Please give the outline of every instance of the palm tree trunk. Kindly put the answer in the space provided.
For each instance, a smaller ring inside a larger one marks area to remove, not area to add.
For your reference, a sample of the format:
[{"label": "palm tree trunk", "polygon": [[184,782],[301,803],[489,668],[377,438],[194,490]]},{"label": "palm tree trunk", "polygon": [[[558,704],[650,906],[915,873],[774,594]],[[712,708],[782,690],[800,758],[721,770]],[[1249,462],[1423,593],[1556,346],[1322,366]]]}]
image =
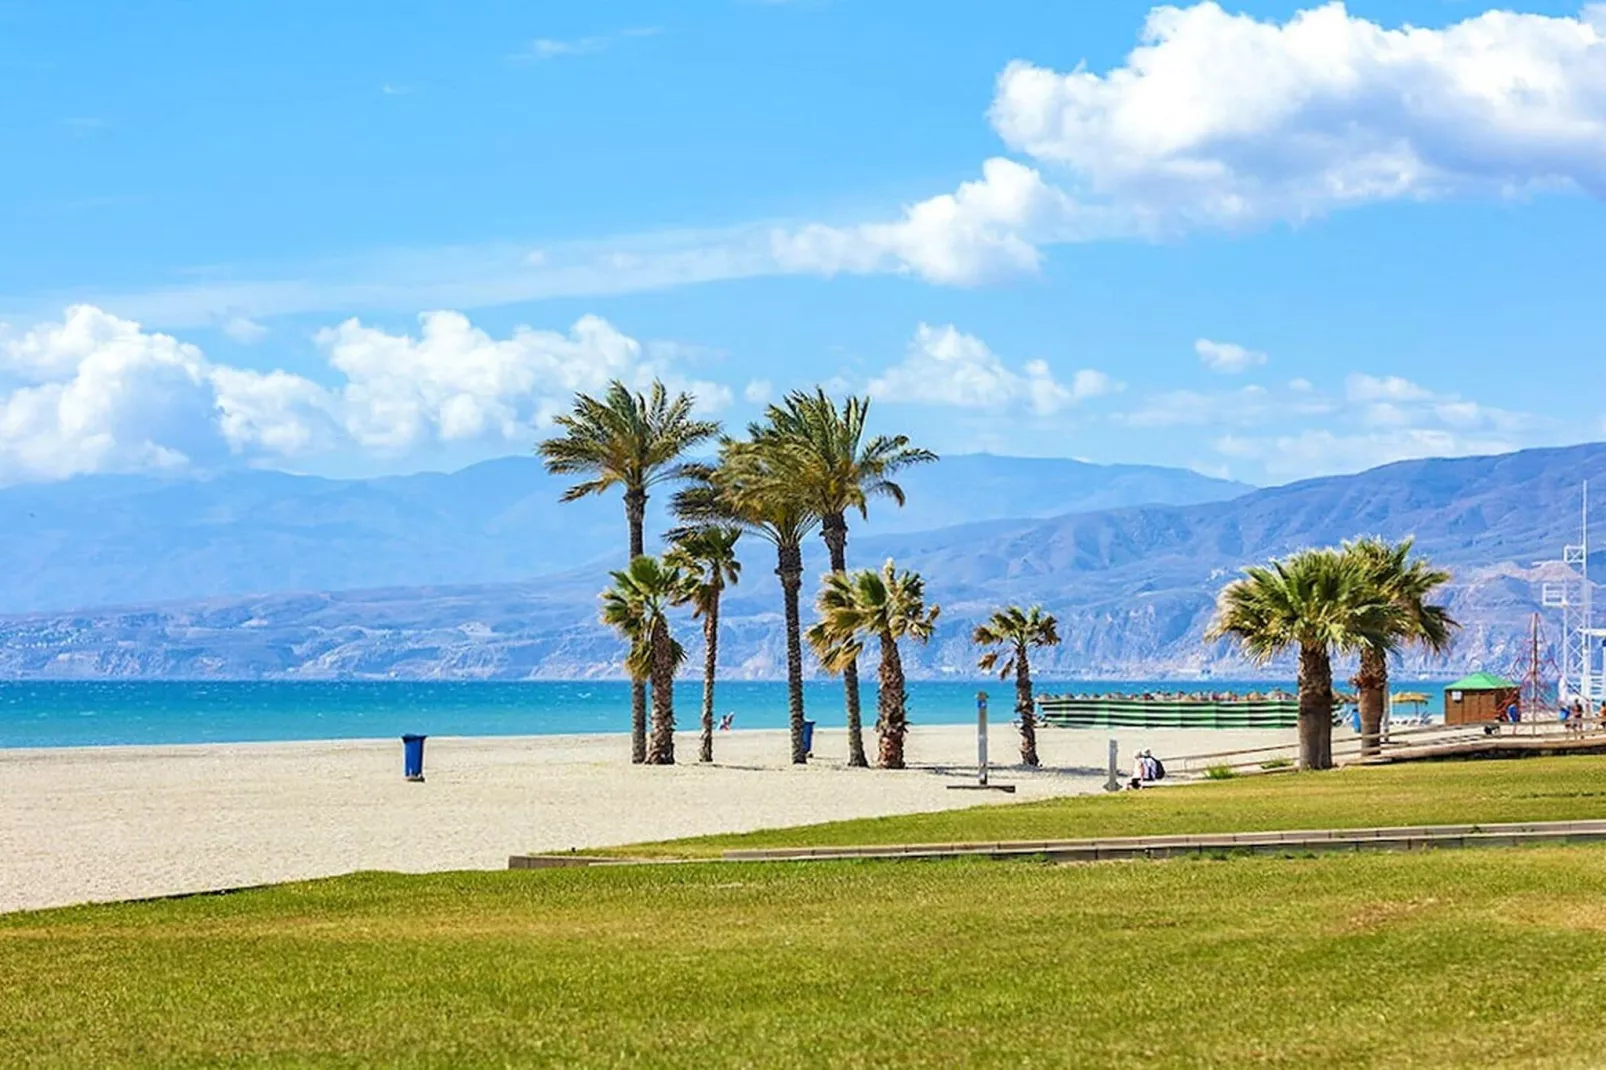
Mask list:
[{"label": "palm tree trunk", "polygon": [[674,764],[674,720],[673,703],[674,671],[667,625],[660,618],[651,636],[652,650],[651,676],[653,716],[647,763],[661,765]]},{"label": "palm tree trunk", "polygon": [[705,763],[713,762],[713,744],[719,608],[719,596],[717,589],[708,606],[704,619],[705,657],[701,718],[701,735],[699,761]]},{"label": "palm tree trunk", "polygon": [[1381,749],[1381,725],[1385,708],[1388,683],[1388,670],[1386,656],[1380,651],[1365,647],[1361,655],[1359,671],[1351,682],[1357,687],[1362,740],[1361,751],[1363,756],[1379,753]]},{"label": "palm tree trunk", "polygon": [[799,593],[802,577],[802,559],[800,546],[778,547],[778,566],[776,571],[783,589],[787,653],[788,693],[791,759],[794,764],[805,764],[808,759],[803,737],[804,708],[802,670],[802,644],[799,605]]},{"label": "palm tree trunk", "polygon": [[877,728],[879,735],[881,768],[889,769],[905,769],[904,745],[907,726],[905,681],[900,656],[896,642],[888,633],[880,637],[881,661],[879,675],[878,718]]},{"label": "palm tree trunk", "polygon": [[1016,712],[1019,722],[1021,739],[1020,750],[1023,763],[1030,767],[1037,767],[1040,763],[1036,748],[1034,701],[1027,650],[1023,644],[1016,652]]},{"label": "palm tree trunk", "polygon": [[[646,681],[631,680],[631,743],[633,764],[641,764],[647,760],[647,711]],[[624,497],[629,536],[630,561],[644,554],[644,520],[647,497],[645,489],[626,489]]]},{"label": "palm tree trunk", "polygon": [[1300,648],[1298,689],[1299,695],[1298,726],[1300,750],[1300,767],[1305,770],[1324,770],[1332,767],[1331,745],[1332,725],[1332,678],[1329,651],[1325,645],[1302,644]]},{"label": "palm tree trunk", "polygon": [[[861,696],[856,661],[847,665],[842,674],[845,694],[846,716],[849,752],[848,763],[850,767],[867,767],[868,763],[863,742]],[[840,512],[824,518],[822,525],[822,536],[828,548],[831,571],[838,573],[846,572],[845,553],[847,530],[845,518]]]}]

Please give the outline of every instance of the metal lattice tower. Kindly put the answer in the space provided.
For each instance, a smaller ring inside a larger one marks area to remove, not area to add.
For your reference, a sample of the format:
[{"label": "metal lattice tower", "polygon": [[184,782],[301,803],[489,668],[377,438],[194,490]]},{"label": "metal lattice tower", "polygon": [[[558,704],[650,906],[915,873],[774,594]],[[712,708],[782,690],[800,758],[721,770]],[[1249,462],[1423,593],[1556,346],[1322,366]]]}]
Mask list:
[{"label": "metal lattice tower", "polygon": [[1595,666],[1594,648],[1599,637],[1606,636],[1606,630],[1594,628],[1592,614],[1592,586],[1589,577],[1588,481],[1582,487],[1580,543],[1564,545],[1561,561],[1548,563],[1557,578],[1542,581],[1540,602],[1546,607],[1560,610],[1561,630],[1558,702],[1566,702],[1578,697],[1592,704],[1602,696],[1601,677]]}]

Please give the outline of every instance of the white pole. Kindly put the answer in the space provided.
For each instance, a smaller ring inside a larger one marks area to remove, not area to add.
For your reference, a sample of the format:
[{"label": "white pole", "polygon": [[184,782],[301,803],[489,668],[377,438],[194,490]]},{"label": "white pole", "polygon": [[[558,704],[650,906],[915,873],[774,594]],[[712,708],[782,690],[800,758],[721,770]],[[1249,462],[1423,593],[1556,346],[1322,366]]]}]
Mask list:
[{"label": "white pole", "polygon": [[1116,739],[1112,738],[1108,741],[1108,780],[1105,786],[1105,791],[1116,792],[1121,789],[1117,768],[1118,754],[1118,745]]},{"label": "white pole", "polygon": [[979,783],[984,786],[988,783],[987,717],[987,693],[983,691],[977,693],[977,731],[978,775]]}]

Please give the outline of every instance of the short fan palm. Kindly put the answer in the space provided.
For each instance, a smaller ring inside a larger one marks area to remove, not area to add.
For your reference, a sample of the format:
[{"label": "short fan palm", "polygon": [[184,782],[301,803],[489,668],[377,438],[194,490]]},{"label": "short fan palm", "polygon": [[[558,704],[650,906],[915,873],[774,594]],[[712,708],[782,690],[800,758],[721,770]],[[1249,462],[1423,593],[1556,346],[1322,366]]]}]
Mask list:
[{"label": "short fan palm", "polygon": [[826,669],[835,672],[856,661],[866,641],[873,638],[878,642],[880,658],[878,706],[879,764],[886,769],[904,769],[904,745],[907,728],[907,692],[898,641],[906,638],[925,643],[931,637],[940,608],[924,604],[924,581],[917,573],[897,570],[890,559],[881,569],[827,574],[818,599],[819,622],[809,629],[808,638]]},{"label": "short fan palm", "polygon": [[630,643],[624,666],[633,682],[651,682],[652,722],[645,759],[647,764],[674,764],[674,721],[673,691],[675,675],[685,660],[685,650],[671,633],[668,615],[670,607],[688,600],[694,590],[681,570],[664,564],[657,557],[642,555],[633,559],[627,569],[611,573],[615,584],[602,594],[601,621],[619,632]]},{"label": "short fan palm", "polygon": [[974,629],[972,640],[978,646],[1000,648],[986,651],[979,659],[978,666],[984,672],[998,671],[1001,680],[1014,676],[1016,694],[1015,709],[1021,737],[1020,751],[1023,763],[1034,767],[1040,764],[1036,746],[1034,701],[1029,656],[1031,648],[1059,645],[1056,617],[1035,606],[1027,610],[1011,605],[994,613],[988,620]]},{"label": "short fan palm", "polygon": [[1304,769],[1330,769],[1333,703],[1331,657],[1334,652],[1354,653],[1372,647],[1387,653],[1398,640],[1398,607],[1379,594],[1366,570],[1354,557],[1333,549],[1309,549],[1263,566],[1253,566],[1222,590],[1207,638],[1233,638],[1249,658],[1262,664],[1294,647],[1298,652],[1300,763]]},{"label": "short fan palm", "polygon": [[[1460,626],[1443,606],[1428,601],[1435,590],[1451,580],[1450,572],[1433,567],[1425,558],[1411,556],[1413,539],[1392,543],[1373,537],[1346,543],[1343,549],[1366,573],[1377,597],[1395,605],[1393,641],[1400,645],[1415,645],[1437,654],[1449,649],[1453,631]],[[1359,670],[1352,681],[1357,688],[1361,727],[1363,755],[1378,753],[1381,745],[1381,727],[1389,681],[1387,650],[1368,645],[1361,648]]]}]

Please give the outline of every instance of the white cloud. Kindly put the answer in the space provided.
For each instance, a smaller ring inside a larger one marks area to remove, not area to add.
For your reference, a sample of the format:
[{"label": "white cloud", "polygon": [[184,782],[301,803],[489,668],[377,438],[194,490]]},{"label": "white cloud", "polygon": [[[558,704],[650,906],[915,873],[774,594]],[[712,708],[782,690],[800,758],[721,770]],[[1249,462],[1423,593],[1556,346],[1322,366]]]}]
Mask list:
[{"label": "white cloud", "polygon": [[601,51],[609,45],[609,38],[600,36],[593,36],[566,40],[547,38],[538,38],[532,41],[528,50],[528,55],[537,59],[548,59],[561,56],[589,54]]},{"label": "white cloud", "polygon": [[980,338],[960,332],[954,325],[935,327],[921,323],[903,359],[869,382],[866,390],[872,397],[894,403],[920,403],[978,409],[1004,410],[1018,407],[1040,416],[1052,415],[1082,400],[1109,393],[1120,388],[1106,373],[1090,369],[1077,372],[1068,385],[1057,380],[1044,360],[1028,360],[1018,373],[1007,366]]},{"label": "white cloud", "polygon": [[246,317],[234,316],[225,321],[222,327],[223,332],[231,339],[245,345],[250,345],[260,341],[270,333],[267,327]]},{"label": "white cloud", "polygon": [[1433,393],[1420,385],[1398,376],[1377,377],[1360,373],[1348,375],[1345,382],[1345,395],[1352,402],[1407,402],[1428,400],[1433,397]]},{"label": "white cloud", "polygon": [[517,327],[507,339],[494,339],[458,312],[432,312],[421,315],[419,335],[391,334],[353,319],[318,333],[316,341],[346,382],[340,393],[347,431],[360,445],[383,452],[402,452],[428,440],[451,441],[492,437],[511,442],[527,439],[556,412],[566,407],[575,391],[595,392],[617,377],[639,388],[659,376],[673,388],[692,389],[706,408],[722,408],[731,401],[729,389],[712,383],[682,381],[672,368],[644,356],[641,345],[598,317],[582,316],[568,334]]},{"label": "white cloud", "polygon": [[526,52],[520,53],[516,58],[533,58],[537,60],[546,60],[564,56],[587,55],[604,51],[621,39],[657,36],[663,31],[660,27],[631,27],[614,34],[588,36],[570,39],[538,38],[532,41]]},{"label": "white cloud", "polygon": [[[596,296],[776,274],[905,273],[937,284],[969,286],[1038,269],[1048,245],[1091,240],[1158,237],[1200,227],[1241,227],[1308,218],[1370,202],[1452,196],[1503,196],[1564,187],[1606,198],[1606,6],[1592,5],[1570,18],[1490,11],[1438,29],[1385,27],[1328,3],[1281,21],[1228,13],[1215,3],[1154,7],[1142,28],[1140,43],[1122,63],[1101,73],[1080,66],[1067,73],[1016,61],[1000,72],[989,115],[997,134],[1025,159],[988,158],[976,179],[870,222],[754,223],[710,230],[672,230],[532,247],[508,243],[387,254],[305,265],[287,277],[209,283],[143,293],[83,295],[120,314],[173,328],[212,323],[229,314],[250,317],[349,309],[477,308],[555,297]],[[648,28],[603,36],[537,40],[523,58],[553,58],[600,50]]]},{"label": "white cloud", "polygon": [[1399,461],[1427,457],[1447,457],[1506,453],[1523,447],[1526,442],[1497,434],[1458,434],[1445,428],[1407,427],[1349,433],[1326,428],[1312,429],[1266,438],[1220,437],[1213,446],[1226,457],[1259,462],[1268,476],[1278,480],[1357,471]]},{"label": "white cloud", "polygon": [[1347,472],[1410,458],[1507,452],[1553,438],[1554,425],[1535,414],[1506,410],[1434,391],[1403,377],[1354,374],[1346,377],[1341,395],[1327,395],[1302,378],[1291,381],[1284,392],[1251,385],[1232,391],[1208,392],[1177,391],[1149,397],[1136,410],[1111,417],[1115,422],[1135,427],[1198,426],[1224,429],[1211,443],[1218,453],[1233,460],[1257,462],[1266,477],[1277,479]]},{"label": "white cloud", "polygon": [[1348,13],[1341,3],[1324,4],[1281,23],[1227,12],[1213,2],[1184,7],[1156,7],[1147,17],[1140,45],[1121,66],[1101,75],[1080,67],[1066,74],[1016,61],[1000,74],[990,118],[1009,146],[1070,171],[1080,194],[1121,204],[1139,218],[1170,226],[1301,219],[1354,203],[1466,193],[1509,193],[1565,184],[1606,195],[1606,7],[1591,6],[1578,18],[1555,18],[1493,10],[1440,29],[1388,28]]},{"label": "white cloud", "polygon": [[1269,422],[1281,415],[1313,415],[1332,411],[1335,405],[1329,399],[1316,397],[1295,398],[1276,394],[1264,387],[1251,384],[1235,390],[1210,392],[1183,390],[1163,392],[1147,397],[1133,410],[1111,416],[1115,422],[1131,427],[1148,428],[1187,426],[1251,427]]},{"label": "white cloud", "polygon": [[281,370],[264,372],[209,362],[199,348],[90,306],[75,306],[59,321],[18,334],[0,328],[0,373],[8,383],[0,392],[0,482],[59,479],[75,474],[211,467],[234,458],[255,462],[354,448],[393,456],[433,443],[469,441],[526,445],[577,390],[596,392],[614,377],[640,388],[658,376],[674,389],[693,389],[705,411],[729,405],[732,393],[722,385],[685,380],[675,362],[676,347],[654,347],[651,353],[598,316],[584,316],[566,333],[518,327],[506,338],[493,338],[456,311],[421,315],[418,335],[394,334],[350,320],[316,335],[337,382],[330,386]]},{"label": "white cloud", "polygon": [[911,272],[937,283],[972,285],[1003,275],[1036,270],[1042,256],[1036,242],[1062,237],[1074,231],[1082,213],[1068,197],[1045,182],[1037,170],[1002,157],[985,161],[981,179],[961,184],[955,193],[936,196],[906,208],[900,221],[843,228],[815,224],[796,230],[777,229],[773,235],[774,258],[781,270],[829,274],[887,271]]},{"label": "white cloud", "polygon": [[768,403],[773,395],[773,386],[769,380],[756,379],[748,382],[745,387],[743,393],[744,398],[747,402],[760,405]]},{"label": "white cloud", "polygon": [[0,480],[57,479],[83,472],[174,468],[224,452],[210,428],[214,400],[205,360],[198,349],[168,336],[143,334],[136,325],[83,306],[69,309],[61,323],[43,325],[18,336],[0,336],[0,371],[18,385],[0,394]]},{"label": "white cloud", "polygon": [[1210,370],[1226,374],[1235,374],[1266,363],[1267,358],[1265,353],[1248,349],[1235,343],[1217,342],[1201,338],[1194,343],[1194,349],[1200,359]]}]

